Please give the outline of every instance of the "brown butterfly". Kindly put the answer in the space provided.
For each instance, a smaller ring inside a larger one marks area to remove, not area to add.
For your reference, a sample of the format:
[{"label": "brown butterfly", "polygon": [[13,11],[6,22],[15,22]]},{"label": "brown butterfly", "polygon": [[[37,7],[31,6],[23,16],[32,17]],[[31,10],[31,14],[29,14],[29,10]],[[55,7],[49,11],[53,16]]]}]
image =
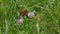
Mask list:
[{"label": "brown butterfly", "polygon": [[23,7],[21,7],[20,10],[20,16],[23,16],[27,15],[27,9],[26,9]]}]

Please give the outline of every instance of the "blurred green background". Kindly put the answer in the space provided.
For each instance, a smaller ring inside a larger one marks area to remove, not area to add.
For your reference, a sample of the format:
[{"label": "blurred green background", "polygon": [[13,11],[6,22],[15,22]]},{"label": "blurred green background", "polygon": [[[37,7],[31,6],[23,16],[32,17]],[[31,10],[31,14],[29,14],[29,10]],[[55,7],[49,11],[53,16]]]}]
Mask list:
[{"label": "blurred green background", "polygon": [[[60,0],[0,0],[0,34],[60,34]],[[35,11],[35,16],[31,19],[30,19],[25,16],[22,18],[24,18],[24,22],[21,24],[17,23],[16,20],[19,14],[21,6],[24,6],[25,8],[26,9],[32,11],[32,12]]]}]

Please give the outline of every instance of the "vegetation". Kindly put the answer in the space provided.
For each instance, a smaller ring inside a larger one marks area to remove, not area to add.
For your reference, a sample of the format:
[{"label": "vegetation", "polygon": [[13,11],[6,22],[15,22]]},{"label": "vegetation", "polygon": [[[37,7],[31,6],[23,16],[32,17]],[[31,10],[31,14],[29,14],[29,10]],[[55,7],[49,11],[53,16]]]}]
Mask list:
[{"label": "vegetation", "polygon": [[[60,0],[0,0],[0,34],[60,34]],[[24,21],[22,22],[24,23],[19,23],[16,21],[19,15],[20,10],[21,6],[24,6],[26,10],[27,9],[29,13],[29,11],[34,12],[36,13],[34,13],[35,15],[35,16],[31,18],[31,19],[26,16],[23,16]]]}]

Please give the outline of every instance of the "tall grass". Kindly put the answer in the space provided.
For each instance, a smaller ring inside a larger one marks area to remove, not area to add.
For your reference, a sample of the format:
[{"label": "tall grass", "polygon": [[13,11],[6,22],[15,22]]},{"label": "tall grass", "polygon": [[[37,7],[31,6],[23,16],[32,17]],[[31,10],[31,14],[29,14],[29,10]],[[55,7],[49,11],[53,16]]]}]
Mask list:
[{"label": "tall grass", "polygon": [[[0,34],[58,34],[59,33],[60,34],[60,0],[0,0]],[[17,17],[18,18],[21,6],[22,6],[26,7],[24,8],[30,11],[27,12],[32,11],[32,12],[35,11],[35,16],[31,19],[30,19],[26,16],[22,17],[24,18],[24,22],[20,24],[17,22],[16,21]]]}]

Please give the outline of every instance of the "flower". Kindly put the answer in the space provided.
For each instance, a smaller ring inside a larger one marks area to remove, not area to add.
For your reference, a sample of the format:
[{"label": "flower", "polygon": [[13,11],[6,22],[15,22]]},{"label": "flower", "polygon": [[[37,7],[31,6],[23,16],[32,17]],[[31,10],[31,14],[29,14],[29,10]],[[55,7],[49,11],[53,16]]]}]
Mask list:
[{"label": "flower", "polygon": [[28,15],[28,17],[32,18],[34,16],[34,12],[29,12]]},{"label": "flower", "polygon": [[18,23],[22,23],[23,22],[23,18],[21,18],[17,19],[17,21]]}]

